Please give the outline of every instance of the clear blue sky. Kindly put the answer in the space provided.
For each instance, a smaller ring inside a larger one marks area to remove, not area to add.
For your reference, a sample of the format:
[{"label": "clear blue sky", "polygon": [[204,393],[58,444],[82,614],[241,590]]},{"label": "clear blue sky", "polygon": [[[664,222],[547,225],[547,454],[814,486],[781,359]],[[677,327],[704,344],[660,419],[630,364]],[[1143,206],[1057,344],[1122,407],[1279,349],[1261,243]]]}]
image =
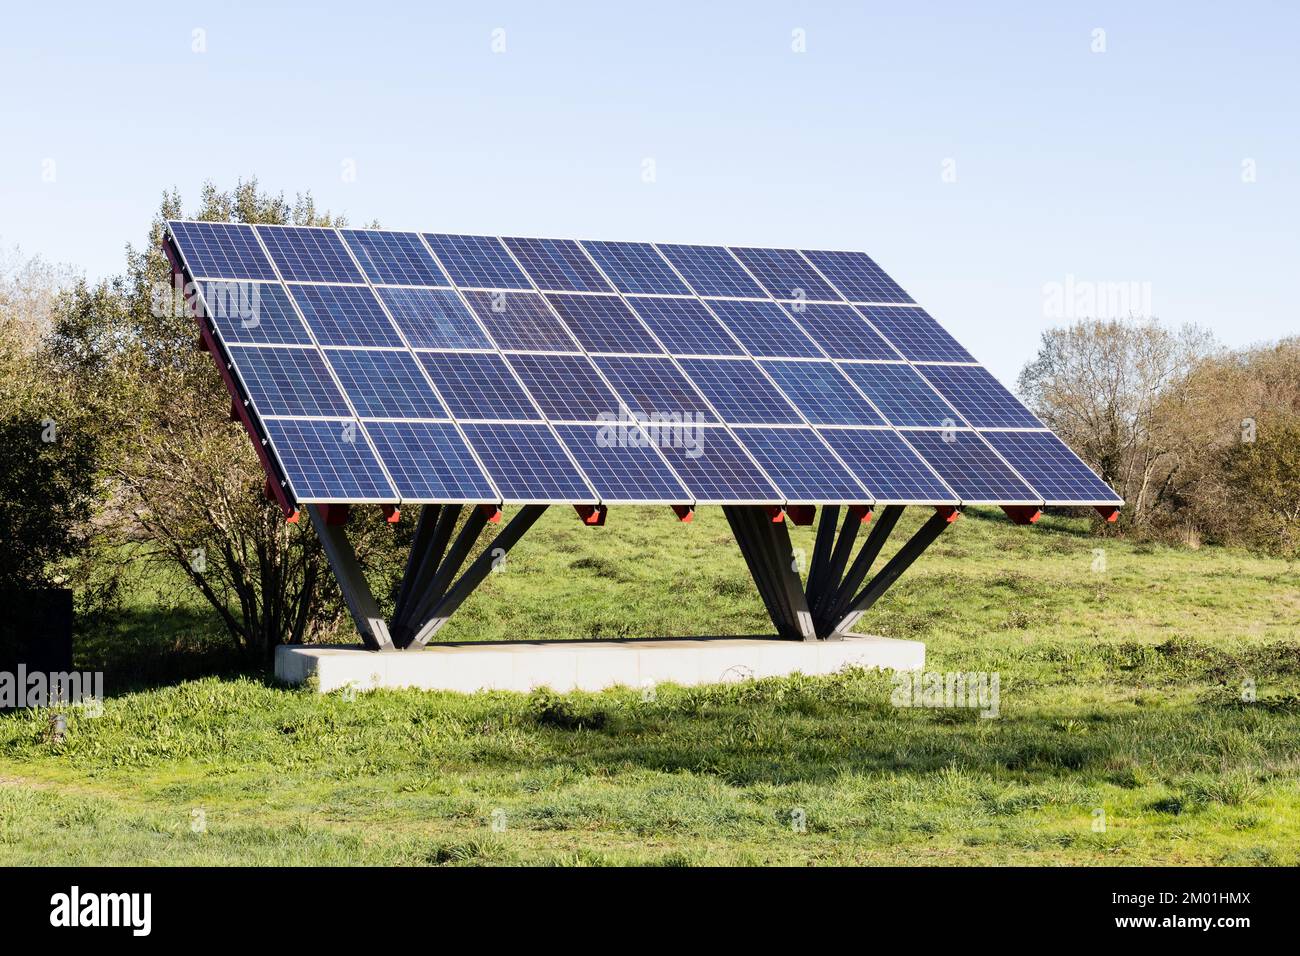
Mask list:
[{"label": "clear blue sky", "polygon": [[[867,250],[1006,382],[1034,352],[1040,330],[1058,321],[1046,313],[1044,286],[1064,280],[1149,283],[1153,311],[1166,322],[1199,322],[1234,346],[1300,332],[1293,287],[1300,263],[1300,16],[1294,3],[907,4],[887,3],[305,3],[10,4],[0,36],[0,96],[5,134],[0,156],[0,243],[75,265],[93,278],[120,271],[126,242],[140,242],[163,188],[177,186],[190,204],[207,177],[224,186],[254,173],[271,190],[312,191],[320,204],[359,222],[445,231],[845,248]],[[791,50],[795,29],[804,30],[806,53]],[[193,52],[195,29],[205,30],[206,52]],[[492,51],[497,28],[504,29],[505,53]],[[654,160],[655,182],[642,181],[646,159]],[[1255,182],[1242,182],[1245,160],[1253,161]],[[355,163],[355,181],[344,181],[344,161]]]}]

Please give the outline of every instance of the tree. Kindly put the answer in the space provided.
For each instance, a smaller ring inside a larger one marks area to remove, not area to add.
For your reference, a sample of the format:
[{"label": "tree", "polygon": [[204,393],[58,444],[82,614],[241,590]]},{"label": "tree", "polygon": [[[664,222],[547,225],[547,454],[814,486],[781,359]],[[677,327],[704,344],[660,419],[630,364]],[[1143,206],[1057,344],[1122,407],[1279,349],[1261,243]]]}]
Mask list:
[{"label": "tree", "polygon": [[[178,570],[217,613],[235,642],[254,659],[266,661],[280,642],[300,642],[333,629],[340,621],[341,601],[316,538],[307,521],[292,526],[264,496],[264,477],[243,427],[229,420],[230,399],[210,355],[196,350],[197,329],[185,306],[174,297],[170,269],[160,245],[166,218],[183,218],[180,197],[174,192],[165,195],[142,252],[129,247],[124,275],[92,286],[80,284],[63,300],[51,347],[64,379],[95,412],[113,469],[115,504],[123,539],[140,545],[147,560],[161,561]],[[194,219],[304,225],[341,225],[342,220],[317,211],[309,195],[294,203],[263,193],[253,179],[226,193],[207,183]],[[350,529],[361,563],[389,583],[400,565],[398,549],[408,530],[388,527],[377,514],[359,514]]]}]

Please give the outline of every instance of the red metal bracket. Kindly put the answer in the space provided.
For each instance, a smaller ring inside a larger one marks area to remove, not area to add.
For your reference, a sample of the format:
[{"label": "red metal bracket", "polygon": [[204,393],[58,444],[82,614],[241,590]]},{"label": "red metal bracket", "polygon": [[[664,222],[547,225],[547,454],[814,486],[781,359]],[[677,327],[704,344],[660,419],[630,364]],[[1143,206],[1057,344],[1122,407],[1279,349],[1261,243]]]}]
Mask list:
[{"label": "red metal bracket", "polygon": [[785,512],[781,506],[764,506],[766,511],[769,516],[772,523],[782,523],[784,520]]},{"label": "red metal bracket", "polygon": [[603,526],[605,523],[607,508],[603,505],[587,505],[575,504],[574,507],[576,512],[586,525],[593,526]]},{"label": "red metal bracket", "polygon": [[1119,508],[1116,506],[1095,506],[1095,510],[1101,515],[1106,522],[1110,523],[1114,523],[1118,521],[1119,513]]},{"label": "red metal bracket", "polygon": [[502,514],[501,509],[494,505],[486,504],[481,504],[477,506],[486,516],[488,522],[496,524],[501,522]]},{"label": "red metal bracket", "polygon": [[346,504],[322,504],[318,506],[325,523],[332,526],[346,525],[350,517],[350,506]]},{"label": "red metal bracket", "polygon": [[935,509],[937,513],[945,517],[947,523],[953,523],[960,517],[961,513],[960,509],[956,506],[936,506]]},{"label": "red metal bracket", "polygon": [[848,510],[849,514],[858,519],[860,523],[865,524],[871,522],[873,515],[873,511],[870,506],[860,505],[849,505]]},{"label": "red metal bracket", "polygon": [[1040,519],[1042,512],[1037,506],[1020,506],[1006,505],[1001,508],[1012,522],[1018,525],[1034,524]]},{"label": "red metal bracket", "polygon": [[381,506],[386,522],[395,524],[400,521],[401,514],[400,509],[395,505],[385,504]]},{"label": "red metal bracket", "polygon": [[693,521],[695,512],[693,506],[685,505],[672,505],[671,507],[678,520],[683,523],[689,523]]},{"label": "red metal bracket", "polygon": [[804,526],[811,525],[815,517],[816,508],[812,505],[788,505],[785,509],[786,514],[794,525],[799,526]]}]

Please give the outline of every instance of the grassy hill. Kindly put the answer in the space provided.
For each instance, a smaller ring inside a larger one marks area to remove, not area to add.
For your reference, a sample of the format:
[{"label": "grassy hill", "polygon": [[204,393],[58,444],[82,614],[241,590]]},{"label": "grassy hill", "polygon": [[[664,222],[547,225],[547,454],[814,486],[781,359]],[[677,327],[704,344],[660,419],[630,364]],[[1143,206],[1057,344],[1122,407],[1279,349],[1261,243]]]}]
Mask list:
[{"label": "grassy hill", "polygon": [[[896,709],[888,675],[861,672],[694,688],[631,689],[569,696],[395,692],[323,696],[232,673],[208,617],[169,584],[142,584],[131,617],[79,650],[79,665],[108,670],[104,716],[73,716],[63,744],[47,741],[47,714],[0,716],[0,863],[652,863],[925,863],[1300,864],[1300,567],[1218,548],[1180,549],[1095,537],[1084,519],[1046,518],[1035,528],[1014,527],[998,513],[971,509],[864,619],[860,631],[926,640],[929,671],[996,671],[1000,676],[1000,717],[985,720],[969,710]],[[448,640],[760,633],[768,628],[760,603],[719,509],[703,509],[691,525],[678,524],[667,509],[613,509],[605,529],[583,527],[569,509],[553,508],[439,636]],[[795,529],[795,544],[812,554],[812,529]],[[894,544],[920,522],[906,515]]]}]

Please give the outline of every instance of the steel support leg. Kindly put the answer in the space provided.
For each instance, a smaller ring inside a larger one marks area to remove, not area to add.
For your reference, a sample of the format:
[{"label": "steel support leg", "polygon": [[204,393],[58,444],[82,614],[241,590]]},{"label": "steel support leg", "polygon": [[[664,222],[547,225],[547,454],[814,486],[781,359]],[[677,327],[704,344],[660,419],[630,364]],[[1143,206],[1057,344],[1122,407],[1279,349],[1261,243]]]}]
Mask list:
[{"label": "steel support leg", "polygon": [[481,508],[473,508],[467,517],[466,521],[450,546],[429,583],[421,592],[413,592],[411,609],[404,619],[404,646],[409,646],[411,639],[421,628],[467,559],[470,552],[489,520],[487,513]]},{"label": "steel support leg", "polygon": [[831,558],[834,546],[840,508],[834,504],[822,507],[817,529],[813,554],[806,580],[806,599],[810,608],[814,608],[826,584],[826,579],[831,566]]},{"label": "steel support leg", "polygon": [[847,606],[844,614],[835,625],[835,630],[842,633],[850,630],[861,616],[879,599],[898,578],[928,547],[952,521],[952,515],[940,512],[932,516],[899,550]]},{"label": "steel support leg", "polygon": [[[904,505],[889,505],[884,508],[832,599],[824,605],[825,613],[822,622],[823,627],[834,624],[844,613],[893,530],[904,510]],[[839,627],[831,627],[831,631],[840,631]]]},{"label": "steel support leg", "polygon": [[392,649],[394,645],[378,605],[358,563],[352,546],[346,535],[346,525],[327,523],[318,505],[307,505],[307,510],[358,630],[366,647],[376,650]]},{"label": "steel support leg", "polygon": [[797,640],[816,640],[812,619],[794,561],[788,530],[783,522],[772,522],[764,508],[747,506],[725,506],[724,510],[769,615],[781,638]]},{"label": "steel support leg", "polygon": [[427,505],[422,512],[395,610],[392,629],[395,643],[404,647],[414,633],[411,627],[413,613],[418,610],[417,606],[428,594],[441,563],[462,510],[462,505]]}]

